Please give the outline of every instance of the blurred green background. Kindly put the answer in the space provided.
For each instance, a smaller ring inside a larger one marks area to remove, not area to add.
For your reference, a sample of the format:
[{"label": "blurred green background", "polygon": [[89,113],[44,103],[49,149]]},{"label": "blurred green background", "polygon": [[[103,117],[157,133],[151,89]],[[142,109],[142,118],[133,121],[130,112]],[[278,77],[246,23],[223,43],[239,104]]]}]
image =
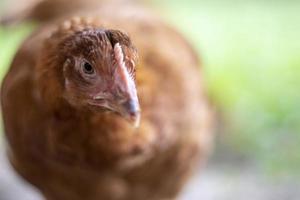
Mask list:
[{"label": "blurred green background", "polygon": [[[238,1],[228,0],[218,1],[214,0],[209,2],[203,1],[158,0],[150,2],[151,6],[163,15],[166,19],[184,33],[198,51],[203,63],[207,88],[212,102],[215,106],[219,117],[218,134],[216,154],[221,154],[227,151],[251,161],[263,168],[267,173],[282,175],[298,175],[300,170],[300,94],[298,88],[300,84],[300,13],[300,2],[279,0],[275,1],[268,0],[262,1]],[[24,24],[18,26],[7,28],[0,27],[0,78],[4,75],[19,44],[32,31],[32,25]]]},{"label": "blurred green background", "polygon": [[270,173],[283,174],[298,174],[300,167],[300,94],[299,90],[300,80],[300,13],[300,1],[235,1],[231,0],[219,1],[199,1],[193,0],[187,4],[182,1],[163,1],[164,8],[168,11],[166,15],[174,25],[181,29],[199,51],[204,63],[205,77],[209,93],[219,112],[221,118],[220,133],[220,143],[232,152],[240,154],[249,159],[256,161]]}]

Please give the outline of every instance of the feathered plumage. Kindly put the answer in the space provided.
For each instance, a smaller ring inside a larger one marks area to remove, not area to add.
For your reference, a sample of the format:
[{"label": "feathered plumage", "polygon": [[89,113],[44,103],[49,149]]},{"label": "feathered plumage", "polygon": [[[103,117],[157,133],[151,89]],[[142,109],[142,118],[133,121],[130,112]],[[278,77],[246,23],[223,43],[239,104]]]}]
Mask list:
[{"label": "feathered plumage", "polygon": [[49,20],[25,41],[16,55],[2,86],[2,106],[6,135],[10,145],[9,156],[14,167],[25,179],[38,188],[48,200],[94,200],[98,199],[113,200],[139,200],[170,199],[175,198],[198,162],[203,161],[210,146],[211,134],[211,113],[206,101],[197,57],[195,52],[181,35],[148,12],[139,7],[132,6],[128,7],[114,5],[98,8],[97,13],[90,13],[86,16],[69,19]]}]

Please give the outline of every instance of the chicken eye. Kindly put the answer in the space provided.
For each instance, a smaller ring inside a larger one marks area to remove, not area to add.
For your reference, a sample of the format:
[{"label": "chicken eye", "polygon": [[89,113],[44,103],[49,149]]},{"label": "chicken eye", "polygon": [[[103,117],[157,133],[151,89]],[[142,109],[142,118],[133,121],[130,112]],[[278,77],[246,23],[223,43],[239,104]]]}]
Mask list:
[{"label": "chicken eye", "polygon": [[95,73],[93,72],[95,72],[93,67],[90,63],[86,62],[84,62],[83,67],[83,72],[86,74],[91,75]]}]

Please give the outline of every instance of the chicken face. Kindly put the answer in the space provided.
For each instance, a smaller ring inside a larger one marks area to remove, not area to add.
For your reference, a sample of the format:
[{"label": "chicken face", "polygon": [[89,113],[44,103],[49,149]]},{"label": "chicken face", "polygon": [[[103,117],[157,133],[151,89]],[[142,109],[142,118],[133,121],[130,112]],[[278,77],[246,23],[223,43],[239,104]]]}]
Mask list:
[{"label": "chicken face", "polygon": [[119,31],[111,30],[87,29],[76,33],[66,38],[59,46],[64,59],[63,66],[64,92],[64,97],[71,105],[76,106],[86,107],[93,110],[100,111],[112,111],[117,113],[129,120],[136,126],[139,124],[140,111],[135,82],[135,75],[136,51],[127,35]]}]

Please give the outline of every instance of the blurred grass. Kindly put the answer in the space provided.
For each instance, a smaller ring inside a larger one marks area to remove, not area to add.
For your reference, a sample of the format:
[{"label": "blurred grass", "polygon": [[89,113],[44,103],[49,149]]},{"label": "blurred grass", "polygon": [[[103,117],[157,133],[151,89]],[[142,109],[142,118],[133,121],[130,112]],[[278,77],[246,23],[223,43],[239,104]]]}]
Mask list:
[{"label": "blurred grass", "polygon": [[[286,174],[300,174],[300,94],[298,90],[300,83],[300,42],[298,38],[300,34],[300,2],[294,1],[236,1],[232,0],[218,1],[213,0],[209,2],[192,0],[188,1],[172,0],[156,1],[152,4],[159,5],[158,9],[163,11],[163,15],[173,24],[179,28],[194,45],[199,52],[204,64],[205,77],[209,92],[223,119],[223,137],[228,145],[236,151],[257,160],[271,172]],[[32,26],[23,25],[7,29],[0,28],[0,78],[2,78],[20,41],[30,32]]]}]

